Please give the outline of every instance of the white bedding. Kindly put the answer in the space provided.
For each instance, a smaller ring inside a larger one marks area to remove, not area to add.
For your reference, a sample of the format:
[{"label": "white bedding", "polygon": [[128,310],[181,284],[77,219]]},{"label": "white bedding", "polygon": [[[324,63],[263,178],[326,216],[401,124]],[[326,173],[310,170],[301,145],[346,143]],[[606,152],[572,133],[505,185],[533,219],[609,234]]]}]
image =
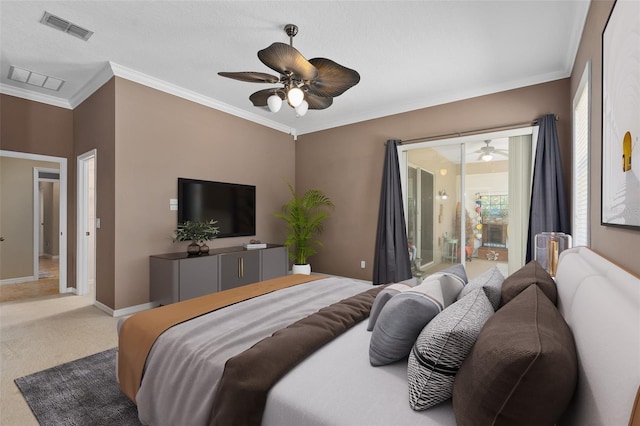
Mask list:
[{"label": "white bedding", "polygon": [[363,321],[314,353],[281,379],[270,391],[263,419],[262,426],[300,426],[323,425],[368,426],[376,425],[393,426],[422,424],[431,426],[456,425],[451,400],[425,411],[413,411],[408,404],[407,360],[380,367],[371,367],[369,360],[369,345],[371,333],[366,330],[367,321]]},{"label": "white bedding", "polygon": [[332,277],[298,285],[242,302],[172,327],[158,338],[148,356],[142,383],[136,398],[140,422],[154,426],[171,425],[189,426],[194,425],[207,425],[217,386],[227,359],[247,349],[260,340],[321,308],[372,288],[370,283],[348,279]]}]

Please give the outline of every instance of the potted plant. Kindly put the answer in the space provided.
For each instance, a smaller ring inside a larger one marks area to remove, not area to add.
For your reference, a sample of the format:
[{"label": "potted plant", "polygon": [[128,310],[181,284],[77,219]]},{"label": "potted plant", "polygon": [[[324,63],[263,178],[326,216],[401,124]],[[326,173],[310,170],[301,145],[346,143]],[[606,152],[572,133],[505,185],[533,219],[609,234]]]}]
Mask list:
[{"label": "potted plant", "polygon": [[323,231],[323,223],[329,216],[328,208],[333,208],[334,206],[330,199],[319,190],[311,188],[298,198],[292,185],[287,183],[291,192],[292,197],[275,216],[286,221],[288,233],[284,243],[289,249],[290,258],[294,263],[292,273],[310,274],[311,268],[306,259],[316,253],[316,247],[321,247],[322,243],[314,237]]},{"label": "potted plant", "polygon": [[191,255],[208,254],[209,248],[204,242],[214,239],[219,232],[219,228],[216,225],[218,221],[210,220],[209,221],[199,222],[186,221],[178,225],[177,229],[175,231],[174,242],[179,241],[192,241],[187,248],[187,252]]}]

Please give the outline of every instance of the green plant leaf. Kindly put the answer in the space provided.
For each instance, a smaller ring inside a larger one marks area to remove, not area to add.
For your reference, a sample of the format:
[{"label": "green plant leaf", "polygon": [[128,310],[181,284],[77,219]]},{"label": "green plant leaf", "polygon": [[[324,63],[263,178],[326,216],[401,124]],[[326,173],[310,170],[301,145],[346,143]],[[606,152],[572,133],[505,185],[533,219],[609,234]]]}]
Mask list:
[{"label": "green plant leaf", "polygon": [[273,215],[284,220],[287,227],[287,234],[284,245],[288,247],[291,260],[299,264],[307,264],[307,258],[316,254],[316,247],[322,247],[322,243],[314,237],[323,232],[324,221],[330,217],[328,209],[333,209],[334,205],[329,198],[317,189],[310,189],[299,197],[291,184],[287,183],[291,193],[292,197],[286,204],[282,206],[281,211]]}]

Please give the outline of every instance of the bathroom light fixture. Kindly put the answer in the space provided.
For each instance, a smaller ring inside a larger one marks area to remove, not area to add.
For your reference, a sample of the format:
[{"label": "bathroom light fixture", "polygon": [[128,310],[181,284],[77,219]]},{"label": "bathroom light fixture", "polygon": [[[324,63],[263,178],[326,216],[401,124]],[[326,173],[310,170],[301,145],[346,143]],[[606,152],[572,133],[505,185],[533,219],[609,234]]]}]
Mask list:
[{"label": "bathroom light fixture", "polygon": [[448,199],[448,195],[444,189],[439,191],[439,195],[443,200],[447,200]]}]

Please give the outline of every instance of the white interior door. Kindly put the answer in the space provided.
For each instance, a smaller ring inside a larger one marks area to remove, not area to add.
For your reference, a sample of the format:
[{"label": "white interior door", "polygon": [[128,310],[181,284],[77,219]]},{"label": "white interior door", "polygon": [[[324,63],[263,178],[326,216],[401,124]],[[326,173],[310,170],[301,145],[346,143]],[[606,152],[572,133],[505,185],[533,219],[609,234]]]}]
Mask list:
[{"label": "white interior door", "polygon": [[77,249],[77,294],[91,296],[95,299],[96,229],[98,225],[96,215],[96,150],[92,150],[79,156],[77,160],[78,180],[78,194]]}]

